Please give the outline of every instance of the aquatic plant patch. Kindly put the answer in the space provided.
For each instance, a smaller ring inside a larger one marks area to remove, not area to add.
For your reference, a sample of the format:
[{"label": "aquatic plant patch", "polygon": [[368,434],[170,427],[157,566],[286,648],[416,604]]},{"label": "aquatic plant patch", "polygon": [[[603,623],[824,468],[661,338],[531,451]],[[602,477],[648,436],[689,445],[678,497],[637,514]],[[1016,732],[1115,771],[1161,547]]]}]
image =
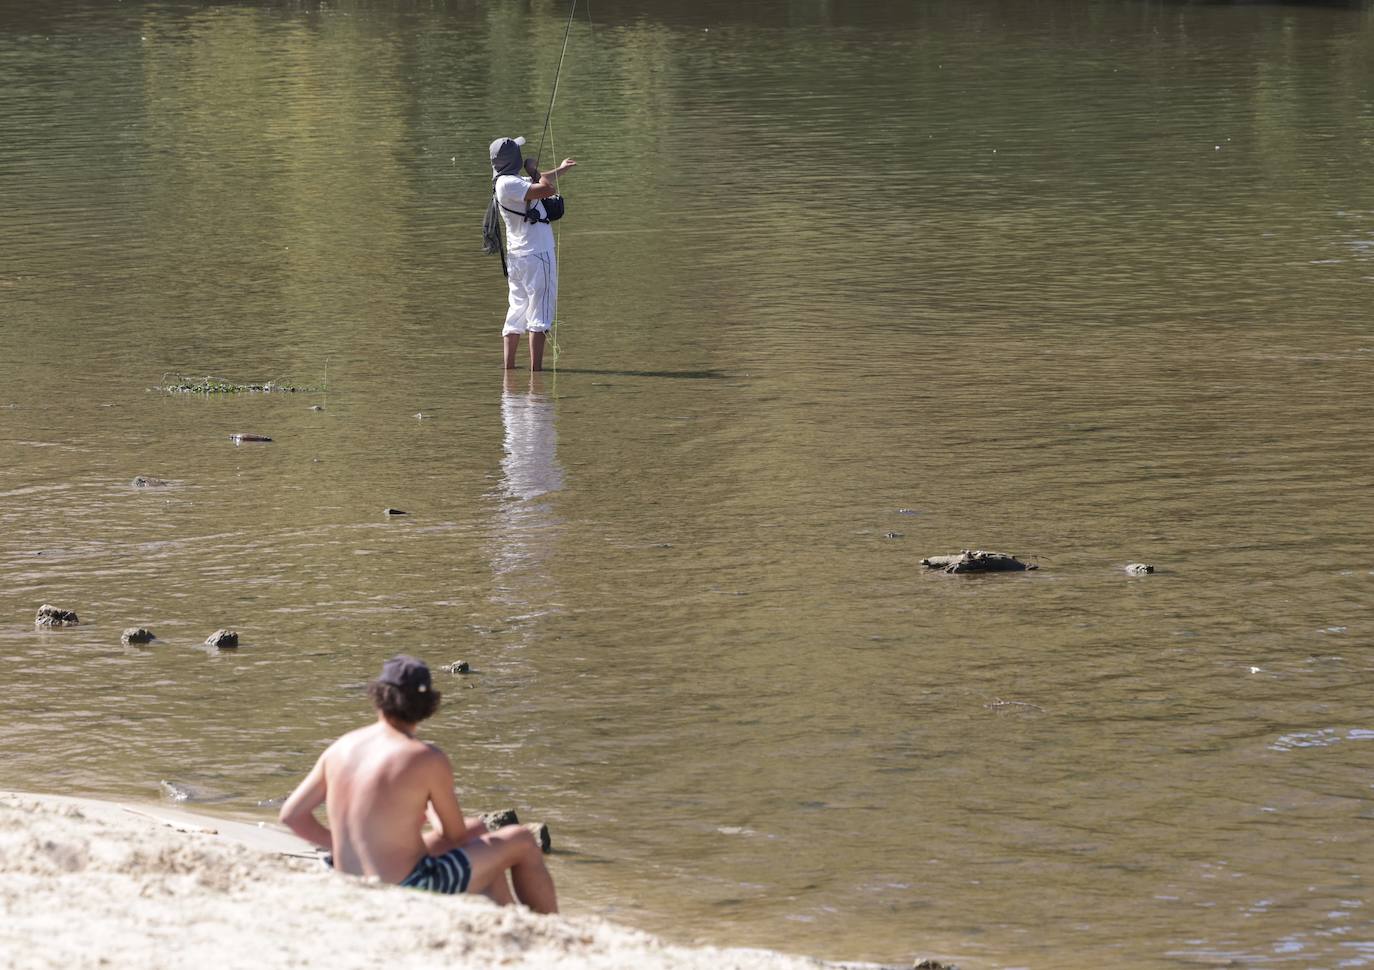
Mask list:
[{"label": "aquatic plant patch", "polygon": [[272,380],[262,383],[239,383],[212,376],[197,377],[164,374],[160,383],[153,390],[169,393],[202,394],[273,393],[321,392],[325,389],[321,386],[294,385],[290,383]]}]

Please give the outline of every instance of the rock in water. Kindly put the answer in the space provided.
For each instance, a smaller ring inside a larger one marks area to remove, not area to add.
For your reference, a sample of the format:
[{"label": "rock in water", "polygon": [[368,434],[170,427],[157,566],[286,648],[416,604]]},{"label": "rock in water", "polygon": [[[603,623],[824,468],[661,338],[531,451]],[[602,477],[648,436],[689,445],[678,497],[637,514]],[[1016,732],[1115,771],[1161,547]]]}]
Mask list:
[{"label": "rock in water", "polygon": [[169,484],[164,480],[158,478],[145,476],[136,476],[131,483],[132,487],[137,488],[160,488],[165,487]]},{"label": "rock in water", "polygon": [[548,827],[546,823],[526,823],[525,827],[530,830],[538,842],[543,853],[547,854],[551,852],[551,838]]},{"label": "rock in water", "polygon": [[239,640],[237,632],[225,629],[220,629],[211,634],[205,641],[205,645],[216,648],[224,649],[229,648],[235,648],[239,645]]},{"label": "rock in water", "polygon": [[517,812],[512,808],[491,812],[483,813],[479,816],[486,827],[492,831],[507,826],[520,824]]},{"label": "rock in water", "polygon": [[[480,818],[490,832],[508,826],[521,824],[514,808],[508,808],[503,810],[481,814]],[[540,845],[542,853],[551,853],[551,837],[546,823],[524,823],[524,827],[532,833]]]},{"label": "rock in water", "polygon": [[466,661],[457,661],[452,663],[444,665],[440,668],[446,672],[453,674],[465,674],[470,672],[470,664]]},{"label": "rock in water", "polygon": [[274,439],[268,436],[244,433],[236,433],[229,436],[237,444],[248,442],[270,442]]},{"label": "rock in water", "polygon": [[146,644],[156,639],[152,631],[145,628],[128,628],[123,631],[121,635],[121,641],[124,645],[139,644]]},{"label": "rock in water", "polygon": [[1131,563],[1125,566],[1125,571],[1131,575],[1143,575],[1153,573],[1154,569],[1153,565],[1142,563]]},{"label": "rock in water", "polygon": [[982,550],[964,550],[960,554],[931,557],[921,560],[923,566],[940,569],[947,573],[962,573],[1004,571],[1025,571],[1038,569],[1037,565],[1024,563],[1008,554]]},{"label": "rock in water", "polygon": [[384,514],[388,516],[398,516],[407,515],[408,513],[402,510],[396,508],[388,507],[383,510]]},{"label": "rock in water", "polygon": [[45,603],[38,609],[35,621],[36,627],[49,628],[54,628],[79,624],[78,615],[71,611],[61,609]]}]

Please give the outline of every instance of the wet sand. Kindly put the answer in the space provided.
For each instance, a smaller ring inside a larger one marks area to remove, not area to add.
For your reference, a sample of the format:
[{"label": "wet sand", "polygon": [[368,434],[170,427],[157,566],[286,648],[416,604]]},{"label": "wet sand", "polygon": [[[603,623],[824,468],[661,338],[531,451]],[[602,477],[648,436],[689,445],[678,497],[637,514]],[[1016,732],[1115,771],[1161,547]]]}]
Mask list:
[{"label": "wet sand", "polygon": [[28,968],[248,966],[261,969],[301,966],[427,968],[549,967],[572,968],[738,968],[752,970],[803,970],[837,965],[759,950],[677,947],[645,934],[590,917],[541,917],[519,908],[499,908],[485,900],[437,896],[342,876],[323,870],[309,846],[275,827],[208,817],[163,807],[0,791],[0,912],[0,950],[7,965]]}]

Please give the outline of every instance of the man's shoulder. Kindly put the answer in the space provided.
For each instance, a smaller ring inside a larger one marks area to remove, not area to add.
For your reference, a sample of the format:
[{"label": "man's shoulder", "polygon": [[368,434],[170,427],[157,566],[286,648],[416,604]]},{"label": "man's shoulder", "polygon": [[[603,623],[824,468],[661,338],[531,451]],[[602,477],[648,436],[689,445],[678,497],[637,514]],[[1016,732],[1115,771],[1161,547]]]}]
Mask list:
[{"label": "man's shoulder", "polygon": [[496,192],[499,197],[509,200],[516,199],[522,201],[531,183],[528,179],[515,175],[504,175],[497,178],[496,183]]}]

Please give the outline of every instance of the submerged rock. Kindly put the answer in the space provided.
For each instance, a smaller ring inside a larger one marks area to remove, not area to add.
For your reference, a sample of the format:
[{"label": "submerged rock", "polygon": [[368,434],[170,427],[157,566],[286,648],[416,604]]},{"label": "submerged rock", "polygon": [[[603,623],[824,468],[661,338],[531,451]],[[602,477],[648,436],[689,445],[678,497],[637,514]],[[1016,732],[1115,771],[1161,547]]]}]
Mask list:
[{"label": "submerged rock", "polygon": [[168,482],[159,478],[144,476],[136,476],[132,481],[131,486],[134,488],[160,488],[167,487]]},{"label": "submerged rock", "polygon": [[448,664],[442,665],[440,669],[451,674],[465,674],[470,672],[470,664],[466,661],[458,661]]},{"label": "submerged rock", "polygon": [[934,959],[926,958],[918,961],[913,965],[913,970],[958,970],[958,967],[952,964],[946,964]]},{"label": "submerged rock", "polygon": [[552,851],[550,831],[546,823],[526,823],[526,827],[532,832],[539,844],[542,852],[546,855]]},{"label": "submerged rock", "polygon": [[[490,832],[507,826],[521,825],[515,809],[509,808],[503,810],[480,814],[480,819]],[[539,844],[543,853],[547,854],[552,850],[550,833],[546,823],[524,823],[524,827],[528,829],[535,837]]]},{"label": "submerged rock", "polygon": [[1142,563],[1130,563],[1124,567],[1126,572],[1131,575],[1143,575],[1153,573],[1154,569],[1153,565]]},{"label": "submerged rock", "polygon": [[[515,809],[510,808],[502,810],[480,814],[480,819],[490,832],[507,826],[521,825]],[[522,823],[532,833],[538,842],[543,853],[550,853],[552,849],[550,832],[546,823]]]},{"label": "submerged rock", "polygon": [[479,816],[484,825],[491,831],[507,826],[520,824],[517,812],[512,808],[484,813]]},{"label": "submerged rock", "polygon": [[225,629],[218,629],[205,640],[205,645],[216,648],[224,649],[229,648],[236,648],[239,643],[239,638],[237,632]]},{"label": "submerged rock", "polygon": [[164,796],[171,801],[180,802],[191,802],[204,803],[230,800],[235,795],[223,791],[204,787],[196,784],[167,780],[160,780],[159,786]]},{"label": "submerged rock", "polygon": [[1038,565],[1025,563],[1008,554],[982,550],[965,550],[956,555],[936,556],[922,559],[921,564],[927,567],[941,569],[947,573],[961,573],[1003,571],[1025,571],[1038,569]]},{"label": "submerged rock", "polygon": [[139,627],[137,628],[128,628],[123,631],[121,635],[121,641],[124,645],[139,644],[146,644],[156,639],[154,633],[148,629]]},{"label": "submerged rock", "polygon": [[388,507],[383,510],[384,515],[395,516],[407,515],[408,513],[402,510],[390,507]]},{"label": "submerged rock", "polygon": [[38,609],[35,621],[36,627],[51,628],[78,625],[79,621],[77,614],[71,611],[58,608],[48,604],[44,604]]},{"label": "submerged rock", "polygon": [[230,438],[237,444],[248,442],[273,442],[271,437],[262,435],[245,433],[235,433],[230,435]]}]

